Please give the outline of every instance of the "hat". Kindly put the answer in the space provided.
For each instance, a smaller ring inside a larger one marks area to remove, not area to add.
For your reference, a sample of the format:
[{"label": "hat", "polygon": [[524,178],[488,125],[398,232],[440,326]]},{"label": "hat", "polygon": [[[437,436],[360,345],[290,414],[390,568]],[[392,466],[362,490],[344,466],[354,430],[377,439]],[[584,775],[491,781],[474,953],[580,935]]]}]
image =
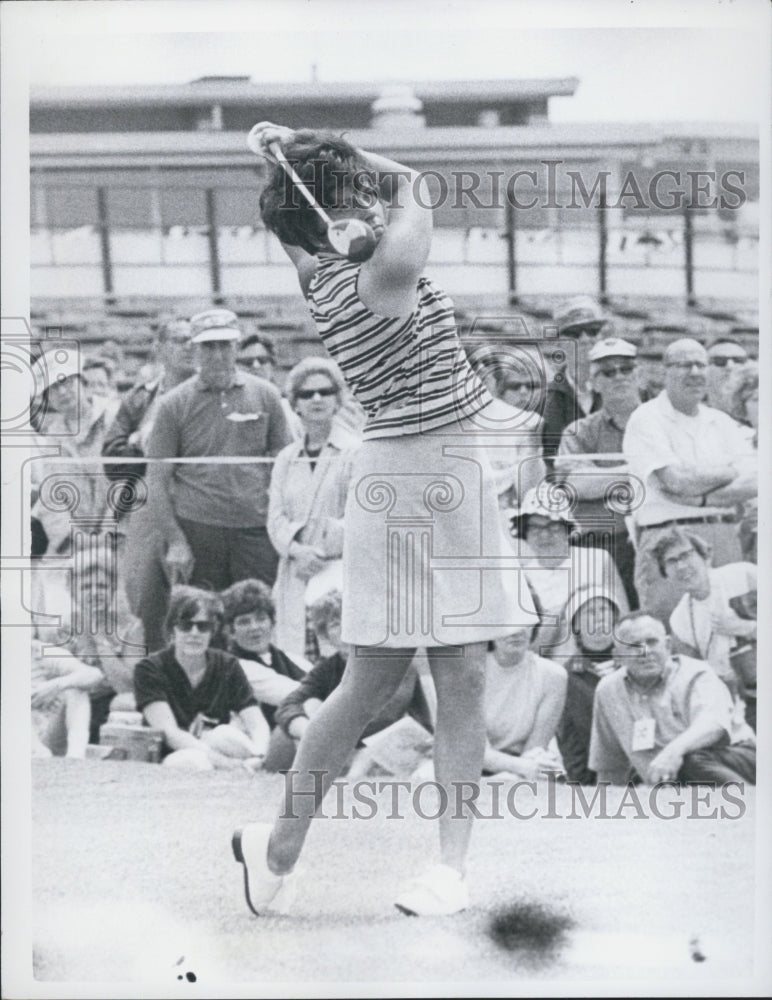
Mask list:
[{"label": "hat", "polygon": [[82,378],[77,348],[70,346],[61,345],[47,349],[34,363],[32,367],[36,394],[40,393],[55,383],[60,383],[69,378],[76,377]]},{"label": "hat", "polygon": [[224,309],[211,309],[196,314],[190,318],[191,338],[191,343],[198,343],[218,341],[238,341],[241,337],[241,332],[238,325],[238,317],[232,311]]},{"label": "hat", "polygon": [[606,358],[615,357],[637,358],[637,347],[624,339],[611,337],[600,340],[594,344],[589,353],[589,361],[596,362]]},{"label": "hat", "polygon": [[580,296],[572,299],[563,306],[555,311],[554,318],[559,333],[564,333],[567,329],[592,325],[597,326],[605,325],[607,319],[603,314],[599,305],[591,296]]},{"label": "hat", "polygon": [[527,515],[539,515],[555,521],[559,520],[573,524],[571,499],[569,495],[560,490],[555,491],[541,490],[537,487],[529,490],[526,494],[516,513],[520,517]]}]

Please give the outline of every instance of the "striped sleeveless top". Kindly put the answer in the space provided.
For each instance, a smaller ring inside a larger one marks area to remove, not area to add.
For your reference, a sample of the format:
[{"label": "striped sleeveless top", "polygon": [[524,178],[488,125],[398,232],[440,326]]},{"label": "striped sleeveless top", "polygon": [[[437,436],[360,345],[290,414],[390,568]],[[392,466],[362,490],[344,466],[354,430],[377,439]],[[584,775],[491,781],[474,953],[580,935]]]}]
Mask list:
[{"label": "striped sleeveless top", "polygon": [[418,298],[413,313],[399,317],[382,317],[371,312],[358,298],[357,282],[361,265],[330,254],[322,253],[308,292],[309,308],[323,342],[340,367],[348,385],[369,416],[363,435],[364,440],[425,432],[473,415],[491,402],[490,394],[474,373],[458,340],[452,301],[427,278],[420,278],[417,285]]}]

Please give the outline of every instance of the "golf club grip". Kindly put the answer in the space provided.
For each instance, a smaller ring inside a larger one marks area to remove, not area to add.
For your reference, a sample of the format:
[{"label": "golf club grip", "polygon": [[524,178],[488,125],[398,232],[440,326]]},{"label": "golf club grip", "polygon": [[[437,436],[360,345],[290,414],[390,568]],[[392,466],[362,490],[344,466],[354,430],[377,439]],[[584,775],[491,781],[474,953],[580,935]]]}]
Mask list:
[{"label": "golf club grip", "polygon": [[309,203],[317,212],[328,227],[331,225],[331,220],[325,211],[318,203],[311,192],[297,174],[292,166],[287,159],[279,143],[276,140],[268,145],[270,151],[277,161],[287,173]]}]

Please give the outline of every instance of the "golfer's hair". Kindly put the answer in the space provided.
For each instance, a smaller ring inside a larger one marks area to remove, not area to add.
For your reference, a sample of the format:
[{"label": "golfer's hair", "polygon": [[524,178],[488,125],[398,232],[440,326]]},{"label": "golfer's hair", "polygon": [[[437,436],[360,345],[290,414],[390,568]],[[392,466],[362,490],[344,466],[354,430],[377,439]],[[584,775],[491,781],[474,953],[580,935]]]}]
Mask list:
[{"label": "golfer's hair", "polygon": [[314,632],[323,638],[329,638],[329,626],[340,623],[342,610],[342,593],[337,590],[332,590],[319,598],[308,607],[307,611],[309,623]]},{"label": "golfer's hair", "polygon": [[[371,204],[378,194],[377,179],[357,150],[345,140],[330,133],[301,129],[284,148],[285,156],[319,205],[326,210],[351,208],[356,204]],[[326,225],[296,187],[295,183],[278,164],[271,164],[268,181],[260,196],[260,209],[265,226],[287,245],[300,247],[314,256],[326,239]]]},{"label": "golfer's hair", "polygon": [[172,588],[168,611],[163,625],[167,636],[171,636],[176,625],[181,622],[191,620],[198,614],[203,613],[215,626],[221,622],[223,615],[223,604],[218,595],[214,592],[186,585],[177,585]]},{"label": "golfer's hair", "polygon": [[666,577],[665,560],[669,551],[678,545],[689,544],[698,554],[703,559],[709,561],[712,553],[712,548],[708,542],[694,532],[674,527],[661,536],[651,550],[657,564],[662,577]]},{"label": "golfer's hair", "polygon": [[345,382],[338,366],[332,359],[321,357],[309,357],[303,359],[291,369],[287,377],[285,389],[288,400],[294,406],[297,399],[297,393],[303,388],[306,381],[313,375],[322,375],[327,378],[340,398],[345,390]]},{"label": "golfer's hair", "polygon": [[239,616],[253,613],[266,616],[274,623],[276,619],[275,605],[270,588],[260,580],[254,579],[247,579],[235,583],[225,590],[221,592],[220,596],[224,609],[224,617],[225,623],[230,625]]}]

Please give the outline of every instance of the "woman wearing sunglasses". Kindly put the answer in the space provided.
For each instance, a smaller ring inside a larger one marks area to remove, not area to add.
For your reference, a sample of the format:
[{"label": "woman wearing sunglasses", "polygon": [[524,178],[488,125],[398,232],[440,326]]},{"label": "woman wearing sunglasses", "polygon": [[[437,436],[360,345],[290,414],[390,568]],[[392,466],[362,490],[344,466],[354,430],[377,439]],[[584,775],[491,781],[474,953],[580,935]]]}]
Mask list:
[{"label": "woman wearing sunglasses", "polygon": [[172,644],[136,663],[134,674],[135,704],[149,726],[161,730],[164,737],[164,765],[202,771],[246,767],[253,771],[261,766],[269,738],[269,728],[237,657],[218,649],[210,648],[211,637],[222,621],[223,607],[217,596],[193,586],[173,587],[165,626]]},{"label": "woman wearing sunglasses", "polygon": [[309,581],[323,572],[331,577],[342,554],[344,509],[351,472],[351,458],[359,441],[335,421],[345,387],[341,373],[335,362],[325,358],[306,358],[292,369],[287,378],[287,397],[302,424],[303,436],[278,454],[272,473],[267,526],[270,538],[280,557],[274,594],[276,606],[275,640],[278,646],[289,654],[304,656],[306,652],[306,590]]}]

